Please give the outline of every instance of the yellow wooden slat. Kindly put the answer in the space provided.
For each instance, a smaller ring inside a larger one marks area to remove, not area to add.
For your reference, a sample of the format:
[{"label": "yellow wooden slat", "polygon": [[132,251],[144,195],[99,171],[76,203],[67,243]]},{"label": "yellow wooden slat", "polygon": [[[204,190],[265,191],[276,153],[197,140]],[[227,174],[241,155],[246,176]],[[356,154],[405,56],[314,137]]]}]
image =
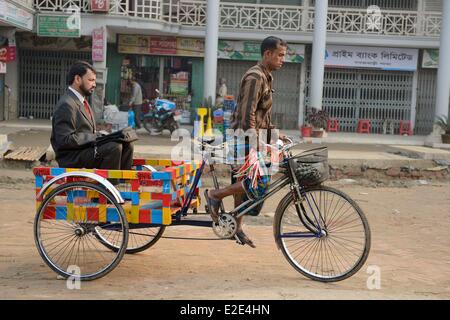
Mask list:
[{"label": "yellow wooden slat", "polygon": [[123,171],[122,172],[122,178],[125,179],[137,179],[138,177],[138,173],[137,171],[125,170]]},{"label": "yellow wooden slat", "polygon": [[139,223],[139,206],[135,206],[137,205],[133,206],[132,205],[131,214],[131,219],[128,221],[131,223]]},{"label": "yellow wooden slat", "polygon": [[158,160],[150,159],[146,159],[145,161],[146,165],[154,166],[158,166]]},{"label": "yellow wooden slat", "polygon": [[108,170],[108,178],[117,179],[121,179],[122,177],[122,171],[120,170]]},{"label": "yellow wooden slat", "polygon": [[158,160],[158,165],[161,166],[169,167],[172,166],[172,161],[170,160],[166,160],[162,159],[164,160]]},{"label": "yellow wooden slat", "polygon": [[163,225],[170,225],[172,220],[171,216],[171,212],[170,208],[163,208],[162,210],[163,216],[163,220],[162,218]]},{"label": "yellow wooden slat", "polygon": [[107,219],[107,214],[106,216],[107,210],[107,206],[103,204],[100,204],[99,207],[99,222],[101,222],[106,223]]},{"label": "yellow wooden slat", "polygon": [[151,193],[149,192],[141,192],[139,195],[139,197],[142,203],[142,201],[150,201],[151,199]]},{"label": "yellow wooden slat", "polygon": [[73,221],[74,219],[75,211],[73,203],[67,203],[67,220],[69,221]]}]

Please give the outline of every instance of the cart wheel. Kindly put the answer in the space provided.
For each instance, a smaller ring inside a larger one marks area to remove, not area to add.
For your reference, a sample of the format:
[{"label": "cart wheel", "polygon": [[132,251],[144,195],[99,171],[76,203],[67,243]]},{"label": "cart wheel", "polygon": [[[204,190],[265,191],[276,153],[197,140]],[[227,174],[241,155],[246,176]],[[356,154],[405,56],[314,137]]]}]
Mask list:
[{"label": "cart wheel", "polygon": [[[163,225],[152,226],[142,225],[135,225],[131,224],[129,227],[129,236],[128,245],[126,251],[127,254],[132,254],[140,252],[145,250],[149,248],[155,244],[161,237],[165,230],[165,226]],[[99,226],[95,228],[95,235],[98,240],[105,246],[111,250],[117,251],[121,248],[114,242],[117,238],[119,230],[112,229],[108,227]]]},{"label": "cart wheel", "polygon": [[[49,267],[63,277],[82,280],[92,280],[102,277],[114,269],[123,257],[128,243],[128,224],[122,207],[106,189],[93,183],[83,182],[74,182],[58,186],[45,198],[38,210],[34,224],[34,232],[35,242],[40,255]],[[116,243],[118,250],[114,252],[107,249],[97,241],[95,231],[97,227],[107,228],[116,230]]]}]

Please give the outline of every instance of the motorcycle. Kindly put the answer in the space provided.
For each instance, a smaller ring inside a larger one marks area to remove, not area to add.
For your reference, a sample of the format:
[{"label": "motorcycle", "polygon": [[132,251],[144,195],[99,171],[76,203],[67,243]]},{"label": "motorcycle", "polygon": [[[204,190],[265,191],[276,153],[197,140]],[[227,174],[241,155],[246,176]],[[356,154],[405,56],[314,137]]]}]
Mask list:
[{"label": "motorcycle", "polygon": [[160,99],[159,96],[159,90],[156,89],[157,94],[157,98],[152,101],[148,100],[144,104],[142,109],[143,117],[142,121],[145,129],[152,135],[161,134],[164,129],[168,130],[172,133],[179,128],[179,123],[178,123],[181,119],[181,113],[175,109],[176,107],[175,103],[168,100]]}]

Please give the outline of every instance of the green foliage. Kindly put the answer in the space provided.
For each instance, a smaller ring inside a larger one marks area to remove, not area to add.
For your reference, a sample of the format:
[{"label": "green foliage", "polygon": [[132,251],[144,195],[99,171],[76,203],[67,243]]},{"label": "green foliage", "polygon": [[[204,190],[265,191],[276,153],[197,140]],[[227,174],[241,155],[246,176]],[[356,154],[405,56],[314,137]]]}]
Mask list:
[{"label": "green foliage", "polygon": [[319,129],[326,128],[329,117],[327,113],[323,110],[319,110],[315,108],[310,108],[308,112],[307,113],[306,119],[306,123],[312,125],[315,129]]},{"label": "green foliage", "polygon": [[450,134],[450,124],[448,120],[448,117],[444,116],[437,116],[436,119],[435,124],[439,126],[440,128],[446,132],[446,134]]}]

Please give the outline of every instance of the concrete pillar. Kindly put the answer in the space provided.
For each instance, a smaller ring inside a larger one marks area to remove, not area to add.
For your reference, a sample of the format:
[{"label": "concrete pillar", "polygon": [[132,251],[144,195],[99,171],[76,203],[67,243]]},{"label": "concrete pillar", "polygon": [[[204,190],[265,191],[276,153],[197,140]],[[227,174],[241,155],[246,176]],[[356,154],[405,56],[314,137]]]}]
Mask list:
[{"label": "concrete pillar", "polygon": [[103,37],[102,42],[104,53],[102,61],[94,61],[92,66],[96,69],[97,73],[96,89],[93,94],[91,98],[91,106],[94,112],[95,116],[96,122],[101,123],[103,118],[104,104],[105,92],[106,88],[107,76],[107,47],[108,31],[107,27],[104,25],[97,28],[98,29],[103,28]]},{"label": "concrete pillar", "polygon": [[11,120],[19,118],[19,60],[18,62],[19,57],[17,57],[15,61],[7,63],[7,71],[5,77],[5,85],[6,85],[4,97],[5,97],[5,120]]},{"label": "concrete pillar", "polygon": [[[306,74],[306,66],[304,61],[301,65],[300,76],[300,80],[299,101],[299,108],[298,121],[298,125],[299,129],[304,123],[305,107],[305,94]],[[306,61],[306,56],[305,59]]]},{"label": "concrete pillar", "polygon": [[[4,92],[4,108],[2,116],[0,118],[7,120],[17,119],[19,114],[18,106],[19,98],[19,63],[18,59],[20,58],[18,54],[15,61],[10,62],[6,63],[6,73],[4,76],[4,83],[1,84],[5,87],[1,88]],[[0,36],[6,37],[14,39],[16,36],[16,29],[12,27],[5,28],[0,28]],[[17,51],[19,49],[16,47]]]},{"label": "concrete pillar", "polygon": [[204,83],[204,98],[211,98],[213,105],[215,102],[216,90],[217,68],[218,43],[219,21],[220,17],[219,4],[220,0],[207,0],[207,17],[206,26],[205,49]]},{"label": "concrete pillar", "polygon": [[438,74],[435,116],[448,116],[449,112],[450,79],[449,75],[450,73],[450,1],[443,1],[443,8],[442,23],[440,39],[439,65]]},{"label": "concrete pillar", "polygon": [[315,9],[314,31],[313,38],[312,62],[311,73],[311,95],[310,106],[318,109],[322,109],[322,105],[323,83],[324,77],[326,41],[327,23],[328,0],[316,0]]},{"label": "concrete pillar", "polygon": [[411,109],[410,122],[412,127],[413,133],[414,131],[416,120],[417,101],[418,81],[418,75],[419,71],[417,69],[414,73],[413,80],[412,96],[411,103]]}]

